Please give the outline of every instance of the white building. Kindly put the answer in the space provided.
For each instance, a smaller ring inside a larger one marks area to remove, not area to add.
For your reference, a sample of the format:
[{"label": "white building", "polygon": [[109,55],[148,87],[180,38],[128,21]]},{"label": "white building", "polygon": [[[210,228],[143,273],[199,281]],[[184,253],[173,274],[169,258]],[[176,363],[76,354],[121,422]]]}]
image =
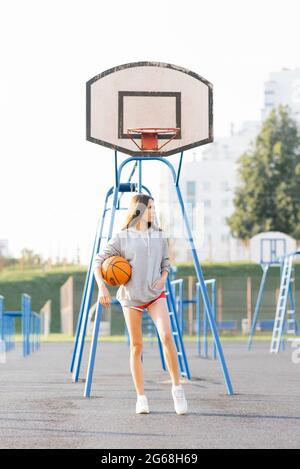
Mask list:
[{"label": "white building", "polygon": [[272,109],[279,106],[281,104],[289,106],[292,112],[293,117],[300,123],[300,67],[293,70],[285,68],[278,72],[272,72],[269,77],[269,79],[265,84],[265,98],[264,107],[262,111],[262,119],[264,120]]},{"label": "white building", "polygon": [[[192,160],[187,153],[183,163],[180,180],[180,186],[192,226],[198,254],[201,260],[220,261],[236,261],[249,259],[250,253],[249,249],[241,242],[232,238],[226,220],[233,212],[233,197],[237,182],[237,160],[250,146],[255,139],[261,127],[261,122],[245,122],[240,130],[236,132],[232,131],[230,137],[219,139],[203,149],[192,153]],[[300,121],[300,68],[293,70],[284,69],[279,72],[271,73],[269,79],[265,84],[265,100],[262,112],[262,119],[266,118],[271,109],[282,104],[290,105],[294,118]],[[192,259],[188,241],[182,237],[183,227],[177,233],[173,226],[179,227],[181,219],[171,178],[163,173],[161,180],[160,199],[162,206],[164,224],[170,231],[171,238],[175,240],[172,254],[177,262],[184,262]]]}]

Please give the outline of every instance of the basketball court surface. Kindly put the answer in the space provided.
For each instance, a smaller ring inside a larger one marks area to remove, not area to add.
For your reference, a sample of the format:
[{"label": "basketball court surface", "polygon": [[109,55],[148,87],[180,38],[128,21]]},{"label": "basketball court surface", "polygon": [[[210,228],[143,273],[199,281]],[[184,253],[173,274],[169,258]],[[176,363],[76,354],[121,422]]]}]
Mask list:
[{"label": "basketball court surface", "polygon": [[[157,344],[144,343],[144,362],[145,392],[148,396],[151,414],[147,415],[135,415],[135,392],[129,368],[129,349],[126,343],[115,343],[101,342],[96,361],[93,388],[93,397],[89,399],[82,397],[84,382],[72,383],[66,372],[72,349],[72,343],[44,344],[40,352],[24,360],[20,358],[20,350],[10,353],[7,365],[1,365],[0,448],[99,448],[142,449],[157,448],[161,449],[204,448],[298,448],[300,437],[300,405],[299,384],[300,366],[292,363],[290,346],[284,352],[275,357],[268,353],[269,343],[256,343],[253,352],[247,353],[245,343],[223,343],[236,394],[232,397],[226,394],[218,365],[210,361],[197,358],[195,344],[187,343],[187,349],[193,380],[184,384],[189,406],[189,414],[181,416],[175,415],[170,389],[169,375],[161,369]],[[86,354],[82,375],[85,376]]]}]

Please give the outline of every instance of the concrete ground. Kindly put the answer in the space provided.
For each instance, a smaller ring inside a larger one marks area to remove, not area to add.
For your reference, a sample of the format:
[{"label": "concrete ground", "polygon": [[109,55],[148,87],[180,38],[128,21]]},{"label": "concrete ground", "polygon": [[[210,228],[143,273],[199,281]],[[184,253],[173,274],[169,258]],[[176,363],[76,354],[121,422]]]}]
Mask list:
[{"label": "concrete ground", "polygon": [[[189,343],[186,347],[193,379],[184,383],[190,413],[183,416],[176,415],[173,406],[170,377],[167,372],[162,371],[157,346],[144,343],[144,359],[145,393],[148,397],[151,413],[147,415],[135,415],[136,396],[129,365],[129,349],[126,343],[113,343],[103,342],[99,344],[91,399],[83,398],[84,382],[72,384],[69,369],[72,347],[71,343],[43,344],[40,351],[25,359],[21,358],[20,345],[17,350],[8,354],[6,364],[0,364],[0,448],[103,448],[139,449],[264,448],[298,448],[300,441],[300,366],[292,363],[290,345],[280,356],[271,356],[268,352],[268,344],[256,343],[253,352],[247,353],[245,344],[225,342],[224,349],[236,394],[231,397],[227,396],[219,366],[217,362],[197,358],[195,344]],[[87,358],[85,354],[81,376],[85,376]]]}]

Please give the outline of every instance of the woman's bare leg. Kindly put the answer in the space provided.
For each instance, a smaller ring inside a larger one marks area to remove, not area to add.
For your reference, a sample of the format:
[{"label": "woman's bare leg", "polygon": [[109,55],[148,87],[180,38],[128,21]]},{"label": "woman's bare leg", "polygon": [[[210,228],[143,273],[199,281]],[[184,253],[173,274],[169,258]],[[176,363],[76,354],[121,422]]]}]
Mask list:
[{"label": "woman's bare leg", "polygon": [[144,395],[144,383],[142,363],[142,351],[143,347],[142,326],[142,313],[137,310],[127,307],[123,307],[123,312],[125,319],[128,331],[130,338],[130,366],[133,379],[137,394],[138,395]]},{"label": "woman's bare leg", "polygon": [[180,384],[180,374],[179,369],[177,352],[171,330],[170,318],[166,300],[164,298],[157,301],[148,307],[148,312],[152,319],[156,327],[159,334],[160,339],[162,343],[167,366],[171,377],[172,383],[176,386]]}]

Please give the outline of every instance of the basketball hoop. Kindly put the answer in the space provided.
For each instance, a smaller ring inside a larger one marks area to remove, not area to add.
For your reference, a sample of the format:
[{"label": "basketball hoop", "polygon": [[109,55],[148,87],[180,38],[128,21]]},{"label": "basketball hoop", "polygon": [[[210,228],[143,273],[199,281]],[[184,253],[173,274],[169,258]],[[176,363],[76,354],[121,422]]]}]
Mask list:
[{"label": "basketball hoop", "polygon": [[[159,151],[171,141],[175,138],[180,134],[180,128],[127,128],[127,133],[130,138],[141,151]],[[159,146],[158,142],[159,136],[163,136],[167,141]],[[141,142],[140,146],[136,141],[135,138],[140,138]]]}]

